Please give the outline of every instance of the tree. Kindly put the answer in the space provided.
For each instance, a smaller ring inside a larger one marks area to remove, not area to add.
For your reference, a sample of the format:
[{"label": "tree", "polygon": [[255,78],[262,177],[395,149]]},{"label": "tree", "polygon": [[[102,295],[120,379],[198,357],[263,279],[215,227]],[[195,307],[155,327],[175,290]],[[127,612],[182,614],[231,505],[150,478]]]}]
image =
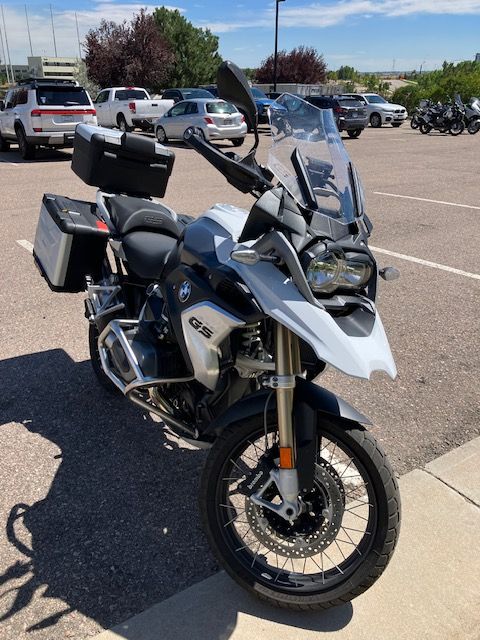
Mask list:
[{"label": "tree", "polygon": [[256,75],[257,69],[255,68],[243,68],[242,70],[249,81],[254,82],[256,79]]},{"label": "tree", "polygon": [[346,65],[339,67],[337,74],[337,78],[340,80],[358,81],[360,76],[360,75],[353,67]]},{"label": "tree", "polygon": [[85,59],[89,78],[102,87],[129,84],[149,87],[155,91],[162,87],[174,62],[174,55],[169,45],[159,32],[153,15],[147,14],[143,8],[139,14],[135,15],[130,24],[125,21],[121,24],[103,20],[99,28],[90,30],[86,36],[85,47],[86,54]]},{"label": "tree", "polygon": [[100,90],[101,87],[96,83],[90,79],[85,61],[81,60],[78,65],[78,69],[75,75],[75,80],[77,80],[80,85],[87,90],[93,100]]},{"label": "tree", "polygon": [[168,82],[170,86],[182,87],[195,86],[202,84],[207,84],[215,81],[217,71],[222,59],[218,52],[219,41],[217,36],[213,35],[209,29],[198,28],[181,15],[178,10],[172,10],[162,7],[155,10],[154,17],[158,30],[161,35],[169,45],[175,55],[175,65],[170,68],[168,76]]},{"label": "tree", "polygon": [[[323,55],[319,54],[315,48],[311,47],[300,46],[287,53],[284,49],[278,53],[277,60],[277,83],[284,83],[318,84],[325,82],[327,74],[326,71],[326,66]],[[274,55],[272,54],[262,62],[256,74],[256,81],[260,83],[273,83]]]}]

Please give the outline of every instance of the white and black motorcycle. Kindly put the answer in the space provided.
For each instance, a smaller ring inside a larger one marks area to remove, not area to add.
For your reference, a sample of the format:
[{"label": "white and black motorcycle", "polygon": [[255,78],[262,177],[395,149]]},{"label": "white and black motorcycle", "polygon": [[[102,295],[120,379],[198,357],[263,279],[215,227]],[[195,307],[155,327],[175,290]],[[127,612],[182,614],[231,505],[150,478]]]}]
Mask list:
[{"label": "white and black motorcycle", "polygon": [[[287,93],[270,106],[272,141],[267,168],[257,163],[255,153],[259,139],[255,126],[255,145],[245,158],[218,150],[194,129],[185,131],[185,141],[211,163],[237,188],[256,197],[250,212],[225,204],[217,204],[196,219],[181,216],[152,198],[164,195],[174,158],[173,152],[146,137],[83,125],[77,127],[72,168],[86,183],[99,188],[95,204],[45,194],[34,246],[35,262],[54,291],[87,291],[86,314],[90,324],[90,349],[93,368],[102,384],[160,417],[168,429],[190,442],[210,450],[201,483],[200,510],[209,542],[222,567],[241,585],[276,605],[301,609],[325,608],[348,601],[369,588],[384,570],[396,546],[400,524],[400,501],[397,481],[384,452],[366,428],[370,421],[346,402],[312,381],[328,364],[349,376],[368,378],[376,369],[396,377],[395,365],[375,303],[378,275],[391,280],[398,274],[390,268],[379,271],[367,242],[372,227],[365,213],[362,185],[341,141],[332,112],[318,108]],[[226,61],[218,70],[218,93],[257,121],[256,107],[248,84],[238,67]]]}]

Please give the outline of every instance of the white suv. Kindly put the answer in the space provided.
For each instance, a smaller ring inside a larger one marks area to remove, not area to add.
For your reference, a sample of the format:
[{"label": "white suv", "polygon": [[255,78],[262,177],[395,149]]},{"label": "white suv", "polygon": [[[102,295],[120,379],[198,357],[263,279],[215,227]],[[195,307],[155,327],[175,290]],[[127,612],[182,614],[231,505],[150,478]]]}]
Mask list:
[{"label": "white suv", "polygon": [[378,128],[385,124],[390,124],[394,127],[400,127],[402,123],[406,120],[408,114],[405,108],[401,105],[390,103],[378,94],[368,93],[351,93],[344,96],[352,97],[362,102],[366,107],[370,125],[374,128]]},{"label": "white suv", "polygon": [[21,155],[25,159],[32,159],[35,155],[36,148],[40,146],[51,147],[67,147],[72,145],[76,126],[80,123],[97,125],[96,112],[87,91],[75,82],[56,79],[33,79],[23,81],[7,92],[4,101],[0,101],[0,151],[9,151],[11,141],[18,143]]}]

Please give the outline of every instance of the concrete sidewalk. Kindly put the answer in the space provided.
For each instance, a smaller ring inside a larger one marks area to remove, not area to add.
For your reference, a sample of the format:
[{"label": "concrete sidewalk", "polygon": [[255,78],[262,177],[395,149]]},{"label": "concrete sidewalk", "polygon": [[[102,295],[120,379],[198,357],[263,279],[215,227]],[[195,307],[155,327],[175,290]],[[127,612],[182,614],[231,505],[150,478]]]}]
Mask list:
[{"label": "concrete sidewalk", "polygon": [[222,572],[158,604],[109,631],[97,635],[94,640],[248,640],[259,638],[263,640],[318,640],[332,636],[341,640],[480,640],[480,437],[430,463],[424,470],[414,470],[400,480],[403,511],[400,540],[395,554],[385,573],[371,589],[351,603],[326,612],[300,613],[279,610],[263,604],[247,594]]}]

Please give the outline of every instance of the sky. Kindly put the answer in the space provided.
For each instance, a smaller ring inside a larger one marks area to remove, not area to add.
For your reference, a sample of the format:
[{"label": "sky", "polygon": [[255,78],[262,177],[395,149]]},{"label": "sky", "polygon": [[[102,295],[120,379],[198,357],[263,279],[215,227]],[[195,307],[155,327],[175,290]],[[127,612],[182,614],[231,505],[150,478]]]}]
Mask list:
[{"label": "sky", "polygon": [[[290,49],[301,45],[314,46],[324,57],[330,70],[348,64],[362,71],[409,71],[415,69],[431,70],[440,66],[445,59],[454,62],[471,59],[480,51],[480,0],[329,0],[325,1],[285,0],[279,3],[279,49]],[[274,50],[275,2],[259,0],[172,0],[168,7],[177,9],[196,26],[207,27],[220,37],[220,54],[243,67],[256,67]],[[52,2],[58,56],[76,56],[79,51],[75,19],[76,11],[81,39],[88,30],[98,26],[102,18],[118,22],[131,17],[143,7],[152,10],[159,4],[94,0],[65,0],[61,2]],[[26,64],[30,49],[26,27],[25,2],[16,0],[0,0],[3,5],[10,55],[13,64]],[[49,3],[39,0],[26,0],[34,55],[54,55]],[[0,27],[3,34],[3,25],[0,11]],[[3,61],[3,53],[0,46],[0,56]]]}]

